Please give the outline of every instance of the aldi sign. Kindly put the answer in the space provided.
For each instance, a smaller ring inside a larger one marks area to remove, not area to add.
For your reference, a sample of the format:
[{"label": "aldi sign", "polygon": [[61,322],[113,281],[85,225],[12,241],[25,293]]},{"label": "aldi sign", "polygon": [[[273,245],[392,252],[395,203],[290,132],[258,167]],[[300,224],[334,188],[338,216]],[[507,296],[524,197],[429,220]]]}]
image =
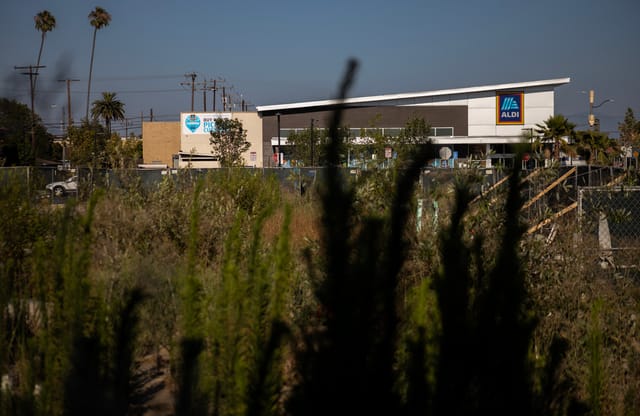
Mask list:
[{"label": "aldi sign", "polygon": [[510,92],[508,93],[498,93],[496,96],[496,124],[500,125],[519,124],[524,124],[524,92]]}]

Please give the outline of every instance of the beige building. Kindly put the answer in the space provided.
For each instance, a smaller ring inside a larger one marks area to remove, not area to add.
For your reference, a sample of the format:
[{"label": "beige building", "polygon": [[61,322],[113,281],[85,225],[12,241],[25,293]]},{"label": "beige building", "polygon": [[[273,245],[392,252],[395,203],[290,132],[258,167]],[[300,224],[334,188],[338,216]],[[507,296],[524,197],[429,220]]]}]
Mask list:
[{"label": "beige building", "polygon": [[142,128],[143,148],[143,163],[146,165],[162,165],[173,166],[172,156],[179,153],[180,149],[180,126],[179,122],[143,122]]},{"label": "beige building", "polygon": [[263,167],[262,121],[256,112],[226,112],[224,113],[181,113],[179,122],[144,122],[142,128],[144,167],[159,166],[166,166],[174,168],[192,167],[197,168],[213,168],[220,167],[217,159],[213,157],[212,148],[209,141],[211,129],[215,129],[215,118],[226,118],[239,119],[247,133],[247,140],[250,144],[249,149],[243,154],[244,166]]}]

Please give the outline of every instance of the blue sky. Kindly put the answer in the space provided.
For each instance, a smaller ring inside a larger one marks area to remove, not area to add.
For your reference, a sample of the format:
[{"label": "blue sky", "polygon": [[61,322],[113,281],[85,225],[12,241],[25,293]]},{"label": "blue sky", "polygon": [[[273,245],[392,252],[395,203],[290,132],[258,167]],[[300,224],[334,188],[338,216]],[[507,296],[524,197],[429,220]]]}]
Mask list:
[{"label": "blue sky", "polygon": [[[58,79],[80,79],[71,83],[73,117],[76,121],[84,117],[92,35],[87,15],[96,5],[105,8],[112,16],[111,24],[97,33],[91,100],[97,99],[102,91],[114,91],[123,102],[132,129],[139,132],[140,116],[148,117],[152,108],[156,120],[178,120],[180,112],[191,110],[191,92],[184,74],[196,72],[198,83],[215,79],[232,91],[238,104],[241,98],[253,106],[332,98],[349,57],[354,57],[361,63],[351,96],[421,91],[570,77],[571,83],[556,89],[556,113],[564,114],[580,128],[587,129],[588,90],[595,89],[597,104],[608,98],[614,99],[595,110],[604,131],[615,131],[628,107],[640,118],[640,0],[542,0],[527,2],[512,0],[457,1],[441,0],[329,0],[313,2],[303,0],[237,1],[102,0],[96,3],[77,0],[1,0],[0,8],[0,96],[29,103],[29,78],[13,68],[36,63],[41,34],[34,27],[33,16],[46,9],[56,17],[57,27],[46,36],[35,109],[47,123],[60,123],[67,104],[65,83]],[[203,110],[203,91],[195,92],[195,111]],[[212,109],[210,92],[207,98],[207,111]]]}]

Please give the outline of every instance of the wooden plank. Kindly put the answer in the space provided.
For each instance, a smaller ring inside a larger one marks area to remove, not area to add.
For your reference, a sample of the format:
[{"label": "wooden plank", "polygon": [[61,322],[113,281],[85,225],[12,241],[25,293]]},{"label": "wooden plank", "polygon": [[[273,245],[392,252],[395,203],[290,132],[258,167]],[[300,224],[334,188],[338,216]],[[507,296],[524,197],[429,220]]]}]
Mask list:
[{"label": "wooden plank", "polygon": [[548,224],[554,220],[560,217],[577,208],[577,202],[574,202],[571,204],[552,216],[544,220],[535,226],[528,229],[527,234],[530,234],[538,230],[544,226]]},{"label": "wooden plank", "polygon": [[570,176],[578,169],[574,167],[567,172],[534,197],[525,204],[523,205],[522,209],[525,209],[532,205],[532,204],[558,185],[561,182],[566,179]]},{"label": "wooden plank", "polygon": [[[511,175],[507,175],[495,184],[485,191],[479,195],[474,198],[470,203],[471,204],[475,203],[475,202],[495,189],[504,183]],[[519,182],[522,184],[540,174],[545,168],[539,168],[534,170],[528,175]]]}]

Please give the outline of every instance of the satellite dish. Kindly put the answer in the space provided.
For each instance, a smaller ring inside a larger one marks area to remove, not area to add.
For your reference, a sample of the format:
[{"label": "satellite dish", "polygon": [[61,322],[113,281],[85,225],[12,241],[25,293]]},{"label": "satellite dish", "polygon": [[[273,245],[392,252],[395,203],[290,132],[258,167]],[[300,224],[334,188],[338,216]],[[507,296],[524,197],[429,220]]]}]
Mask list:
[{"label": "satellite dish", "polygon": [[452,155],[452,152],[450,148],[448,147],[444,147],[439,150],[439,155],[441,159],[450,159]]}]

